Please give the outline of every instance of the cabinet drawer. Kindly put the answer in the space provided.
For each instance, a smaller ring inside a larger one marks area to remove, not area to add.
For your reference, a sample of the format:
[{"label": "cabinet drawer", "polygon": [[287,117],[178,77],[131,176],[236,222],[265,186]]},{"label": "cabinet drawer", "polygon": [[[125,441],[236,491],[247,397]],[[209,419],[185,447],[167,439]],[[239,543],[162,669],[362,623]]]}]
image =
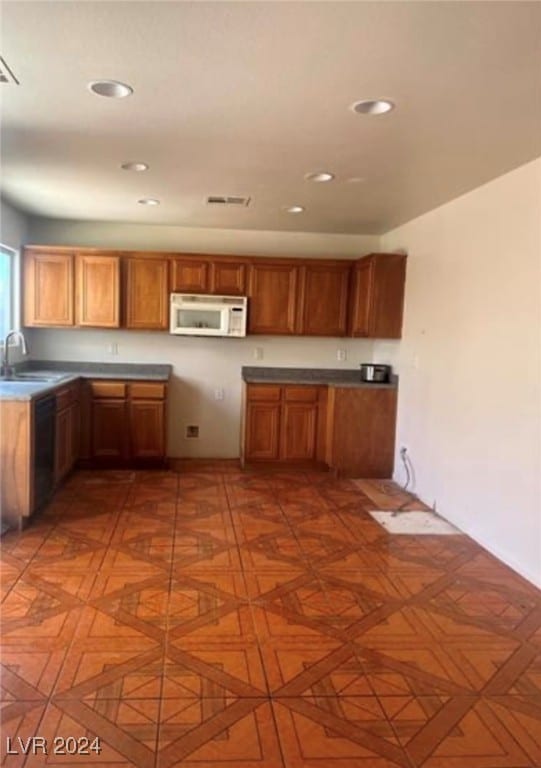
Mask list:
[{"label": "cabinet drawer", "polygon": [[286,386],[284,389],[284,398],[286,402],[307,402],[312,403],[317,401],[318,397],[318,388],[314,386]]},{"label": "cabinet drawer", "polygon": [[126,386],[125,382],[117,381],[90,381],[90,388],[92,397],[96,399],[103,398],[126,398]]},{"label": "cabinet drawer", "polygon": [[166,389],[166,383],[148,382],[138,382],[129,385],[130,398],[147,399],[165,399]]},{"label": "cabinet drawer", "polygon": [[248,385],[247,392],[248,401],[255,401],[276,402],[280,400],[281,390],[280,385],[252,384],[254,385]]},{"label": "cabinet drawer", "polygon": [[56,392],[56,404],[57,412],[62,410],[67,407],[73,402],[78,399],[78,384],[71,384],[70,386],[63,387]]}]

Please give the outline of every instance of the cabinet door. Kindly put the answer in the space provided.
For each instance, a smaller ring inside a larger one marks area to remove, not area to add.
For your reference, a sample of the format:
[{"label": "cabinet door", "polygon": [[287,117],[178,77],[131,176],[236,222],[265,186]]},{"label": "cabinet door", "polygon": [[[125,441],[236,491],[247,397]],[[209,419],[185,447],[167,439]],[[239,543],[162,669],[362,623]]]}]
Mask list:
[{"label": "cabinet door", "polygon": [[280,411],[281,407],[279,402],[268,402],[250,401],[247,403],[246,420],[245,460],[249,461],[254,460],[266,460],[270,461],[279,459],[279,443]]},{"label": "cabinet door", "polygon": [[298,267],[286,264],[254,263],[249,267],[249,286],[248,333],[278,335],[293,334],[297,332],[298,326],[296,314],[297,299]]},{"label": "cabinet door", "polygon": [[371,318],[371,335],[376,338],[401,338],[404,298],[406,259],[405,254],[377,254],[374,261],[375,271],[372,285]]},{"label": "cabinet door", "polygon": [[120,321],[120,289],[119,285],[120,271],[120,257],[116,255],[97,255],[79,253],[76,257],[75,271],[76,279],[76,324],[80,326],[100,327],[109,328],[119,327]]},{"label": "cabinet door", "polygon": [[311,461],[316,459],[317,421],[318,404],[302,403],[292,403],[284,402],[282,409],[280,459],[294,461]]},{"label": "cabinet door", "polygon": [[165,457],[165,402],[158,400],[131,400],[129,404],[131,448],[131,459],[161,459]]},{"label": "cabinet door", "polygon": [[350,334],[354,336],[365,336],[375,338],[401,338],[405,282],[406,256],[403,254],[389,254],[381,253],[371,255],[360,260],[354,267],[351,296]]},{"label": "cabinet door", "polygon": [[24,324],[28,326],[70,326],[74,325],[73,278],[73,253],[41,253],[26,251],[24,259],[24,283],[23,292],[24,314]]},{"label": "cabinet door", "polygon": [[344,336],[347,331],[347,310],[349,279],[350,268],[348,263],[335,265],[309,265],[304,268],[303,273],[302,323],[301,333],[305,335],[332,336]]},{"label": "cabinet door", "polygon": [[229,296],[245,295],[246,289],[246,265],[239,262],[217,261],[210,264],[210,293]]},{"label": "cabinet door", "polygon": [[327,435],[327,463],[342,476],[356,477],[391,478],[393,472],[396,418],[397,389],[376,386],[372,387],[331,388],[329,392]]},{"label": "cabinet door", "polygon": [[71,468],[72,464],[73,446],[73,408],[70,406],[57,412],[56,417],[55,448],[55,482],[59,482],[67,473]]},{"label": "cabinet door", "polygon": [[127,458],[128,432],[128,424],[126,414],[126,400],[111,400],[104,399],[92,401],[92,442],[91,453],[93,458],[98,459],[121,460]]},{"label": "cabinet door", "polygon": [[134,329],[164,330],[168,328],[168,260],[164,258],[142,257],[130,256],[126,261],[126,327]]},{"label": "cabinet door", "polygon": [[72,417],[71,448],[71,460],[70,467],[74,465],[78,460],[80,455],[81,431],[81,407],[79,402],[74,402],[71,407]]},{"label": "cabinet door", "polygon": [[316,386],[306,385],[287,385],[282,388],[282,411],[280,441],[280,459],[292,461],[308,461],[315,460],[317,445],[318,404],[320,388]]},{"label": "cabinet door", "polygon": [[171,291],[183,293],[209,293],[209,261],[202,259],[174,258],[171,264]]},{"label": "cabinet door", "polygon": [[371,335],[370,319],[370,315],[372,295],[372,286],[374,275],[374,263],[373,258],[369,257],[357,263],[353,271],[352,281],[351,300],[350,332],[352,336],[366,337]]}]

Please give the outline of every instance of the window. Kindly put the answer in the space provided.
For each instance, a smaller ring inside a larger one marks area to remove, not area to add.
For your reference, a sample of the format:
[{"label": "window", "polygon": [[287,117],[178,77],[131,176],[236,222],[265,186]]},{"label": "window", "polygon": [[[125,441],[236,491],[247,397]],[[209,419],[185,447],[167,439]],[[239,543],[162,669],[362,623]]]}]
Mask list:
[{"label": "window", "polygon": [[4,246],[0,245],[0,340],[4,339],[9,330],[13,329],[14,317],[14,252],[10,249]]}]

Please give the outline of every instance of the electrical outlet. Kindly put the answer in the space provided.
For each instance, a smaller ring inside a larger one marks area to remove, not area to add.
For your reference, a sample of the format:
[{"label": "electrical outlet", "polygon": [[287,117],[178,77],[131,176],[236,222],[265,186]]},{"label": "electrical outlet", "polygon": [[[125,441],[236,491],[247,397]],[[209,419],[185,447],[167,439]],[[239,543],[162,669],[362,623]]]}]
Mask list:
[{"label": "electrical outlet", "polygon": [[263,348],[261,347],[256,347],[253,352],[253,356],[255,360],[262,360],[264,356]]},{"label": "electrical outlet", "polygon": [[188,425],[186,428],[186,437],[189,438],[198,438],[199,436],[199,426],[197,425]]},{"label": "electrical outlet", "polygon": [[108,350],[109,354],[114,355],[118,355],[118,344],[115,342],[113,342],[108,344]]},{"label": "electrical outlet", "polygon": [[346,360],[347,358],[347,354],[345,349],[338,349],[336,354],[337,360],[342,362]]},{"label": "electrical outlet", "polygon": [[400,448],[400,455],[403,457],[405,457],[408,451],[408,450],[407,446],[403,445]]},{"label": "electrical outlet", "polygon": [[224,398],[224,389],[222,388],[215,388],[214,393],[214,397],[216,401],[222,401]]}]

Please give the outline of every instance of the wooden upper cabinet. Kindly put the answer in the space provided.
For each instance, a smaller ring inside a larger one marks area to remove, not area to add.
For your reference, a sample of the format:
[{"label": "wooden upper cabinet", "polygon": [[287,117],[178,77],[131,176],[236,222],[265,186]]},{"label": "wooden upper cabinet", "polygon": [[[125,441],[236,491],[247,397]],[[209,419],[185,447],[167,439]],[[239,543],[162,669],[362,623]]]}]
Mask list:
[{"label": "wooden upper cabinet", "polygon": [[120,323],[120,257],[116,254],[94,254],[78,253],[75,258],[75,272],[76,294],[75,305],[76,325],[83,326],[112,328],[119,327]]},{"label": "wooden upper cabinet", "polygon": [[171,291],[179,293],[190,293],[224,295],[245,295],[246,289],[246,262],[225,257],[210,257],[184,256],[171,259]]},{"label": "wooden upper cabinet", "polygon": [[360,260],[354,267],[351,291],[350,334],[354,336],[364,336],[376,338],[400,338],[402,330],[406,261],[405,254],[387,254],[381,253],[368,256]]},{"label": "wooden upper cabinet", "polygon": [[249,268],[248,293],[249,298],[248,315],[248,333],[282,335],[297,333],[298,326],[297,307],[297,291],[299,267],[291,264],[274,262],[263,259],[259,262],[252,263]]},{"label": "wooden upper cabinet", "polygon": [[210,263],[210,292],[217,295],[234,296],[246,294],[246,277],[247,265],[242,262],[219,260]]},{"label": "wooden upper cabinet", "polygon": [[209,286],[210,264],[207,259],[189,258],[173,258],[171,262],[171,292],[178,293],[197,293],[204,294],[209,292]]},{"label": "wooden upper cabinet", "polygon": [[73,254],[69,252],[39,252],[26,249],[24,254],[23,281],[24,326],[72,326],[74,322],[73,277]]},{"label": "wooden upper cabinet", "polygon": [[356,336],[367,337],[371,335],[370,309],[372,294],[372,285],[374,274],[374,263],[372,259],[368,259],[362,260],[355,266],[352,274],[350,314],[351,329],[351,335]]},{"label": "wooden upper cabinet", "polygon": [[329,264],[311,264],[302,268],[302,284],[301,295],[302,316],[300,332],[304,335],[327,336],[344,336],[347,332],[347,312],[350,266],[348,262]]},{"label": "wooden upper cabinet", "polygon": [[125,272],[125,306],[126,310],[125,327],[133,329],[166,330],[169,325],[168,318],[169,308],[168,279],[168,270],[169,262],[166,257],[161,258],[157,256],[130,256],[126,259]]},{"label": "wooden upper cabinet", "polygon": [[120,325],[133,330],[167,330],[169,326],[169,292],[249,297],[247,333],[251,334],[325,336],[339,337],[345,335],[378,338],[400,338],[403,311],[406,255],[374,253],[357,261],[254,257],[136,252],[122,254],[118,251],[52,246],[29,246],[24,253],[23,282],[24,324],[28,326],[55,327],[69,326],[115,328]]}]

